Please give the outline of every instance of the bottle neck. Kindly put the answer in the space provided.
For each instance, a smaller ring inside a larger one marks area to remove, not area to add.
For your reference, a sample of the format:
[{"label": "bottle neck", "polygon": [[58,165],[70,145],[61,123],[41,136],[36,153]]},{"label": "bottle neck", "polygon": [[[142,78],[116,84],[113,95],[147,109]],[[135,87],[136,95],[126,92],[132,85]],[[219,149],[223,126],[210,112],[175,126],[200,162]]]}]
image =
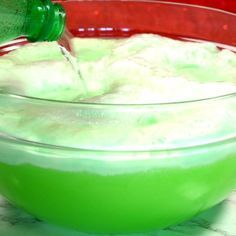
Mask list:
[{"label": "bottle neck", "polygon": [[28,15],[27,20],[25,25],[25,29],[26,35],[29,41],[33,42],[38,41],[53,41],[58,40],[63,33],[65,28],[65,23],[66,15],[64,10],[62,6],[58,4],[54,4],[49,0],[34,0],[28,7]]}]

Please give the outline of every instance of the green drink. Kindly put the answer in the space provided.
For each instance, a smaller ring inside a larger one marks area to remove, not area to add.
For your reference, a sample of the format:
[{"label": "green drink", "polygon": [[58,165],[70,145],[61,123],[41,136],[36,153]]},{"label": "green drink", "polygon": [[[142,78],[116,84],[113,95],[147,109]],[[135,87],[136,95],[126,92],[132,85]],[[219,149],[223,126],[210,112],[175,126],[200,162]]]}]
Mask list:
[{"label": "green drink", "polygon": [[0,93],[0,192],[16,205],[42,220],[82,231],[100,233],[136,232],[153,230],[181,222],[222,201],[236,187],[236,158],[235,141],[236,99],[230,93],[235,91],[236,85],[234,80],[236,57],[234,53],[228,50],[218,50],[216,45],[209,43],[203,44],[181,42],[155,35],[144,34],[125,39],[114,40],[76,38],[72,40],[84,80],[88,90],[85,97],[82,86],[68,64],[62,56],[56,43],[41,43],[25,46],[1,58],[0,82],[18,82],[21,90],[14,90],[19,94],[36,98],[31,98]]},{"label": "green drink", "polygon": [[[235,170],[236,162],[236,155],[233,147],[235,143],[223,143],[216,146],[199,147],[195,149],[187,149],[181,151],[145,153],[151,158],[146,160],[118,161],[111,161],[117,155],[129,157],[136,153],[107,153],[75,151],[52,150],[41,147],[32,147],[1,142],[1,156],[5,156],[5,161],[0,159],[0,191],[12,202],[40,219],[53,223],[87,232],[105,233],[132,232],[146,231],[161,228],[187,220],[196,214],[222,201],[236,185],[236,174]],[[106,156],[109,160],[99,161],[100,155]],[[14,159],[18,164],[13,164]]]}]

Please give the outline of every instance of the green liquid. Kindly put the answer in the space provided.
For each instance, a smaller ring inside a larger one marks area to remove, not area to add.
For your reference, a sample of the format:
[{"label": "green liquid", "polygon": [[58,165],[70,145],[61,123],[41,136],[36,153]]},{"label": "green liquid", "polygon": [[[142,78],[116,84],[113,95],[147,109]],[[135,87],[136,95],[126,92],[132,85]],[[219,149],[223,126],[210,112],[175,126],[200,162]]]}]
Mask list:
[{"label": "green liquid", "polygon": [[[235,140],[229,139],[235,136],[235,102],[232,98],[179,105],[156,106],[151,108],[143,107],[122,107],[78,105],[54,104],[2,96],[0,122],[2,135],[16,137],[17,141],[0,136],[0,193],[7,197],[12,203],[42,220],[83,231],[99,233],[138,232],[163,228],[186,220],[220,202],[236,187],[236,159]],[[115,47],[116,42],[102,40],[84,41],[78,38],[75,44],[82,45],[76,53],[84,58],[80,61],[81,68],[93,101],[120,102],[123,97],[126,104],[141,98],[142,93],[132,94],[130,89],[122,91],[118,97],[109,97],[109,92],[116,94],[112,89],[116,81],[125,85],[139,84],[140,88],[148,84],[153,70],[146,70],[146,66],[135,61],[127,65],[124,57],[131,55],[140,44],[139,38],[134,38],[127,50],[126,44]],[[79,88],[71,76],[59,79],[51,70],[47,75],[48,80],[37,80],[46,86],[41,89],[35,81],[36,75],[41,74],[41,67],[39,63],[38,70],[21,77],[21,81],[28,81],[25,85],[26,95],[43,98],[71,101],[79,96]],[[169,55],[167,62],[171,61],[168,68],[173,68],[173,75],[182,70],[185,76],[197,71],[196,79],[202,73],[189,66],[188,59],[194,59],[191,63],[195,64],[207,75],[208,67],[199,65],[206,51],[209,58],[215,58],[218,52],[214,47],[213,53],[204,46],[200,52],[199,46],[190,52],[186,60],[187,47],[183,53],[181,48]],[[20,60],[26,64],[21,73],[29,67],[26,62],[34,64],[37,58],[58,58],[58,46],[56,45],[55,55],[48,51],[48,47],[37,48]],[[213,59],[209,61],[210,68],[224,69],[223,65],[227,65],[228,71],[233,71],[235,58],[230,52],[222,52],[220,56],[222,60],[217,61]],[[160,80],[164,80],[166,60],[157,60],[154,65],[158,65],[163,75]],[[159,50],[161,39],[152,36],[158,53],[152,54],[149,59],[165,51]],[[162,88],[168,88],[167,93],[160,91],[159,96],[165,95],[172,99],[175,93],[169,90],[170,81]],[[218,75],[225,81],[232,77],[231,73]],[[148,36],[141,36],[141,42],[148,46]],[[213,87],[208,87],[204,93],[214,91]],[[194,58],[195,50],[203,54]],[[182,56],[175,62],[173,54]],[[99,100],[99,96],[107,96],[104,100]],[[65,77],[70,70],[63,70]],[[185,90],[178,90],[177,97]],[[158,93],[159,85],[154,83],[156,89]],[[140,56],[147,51],[140,50]],[[176,65],[180,65],[180,70],[176,70]],[[97,151],[95,150],[117,150],[115,151]],[[44,143],[41,146],[32,142]],[[190,92],[192,87],[185,86]],[[215,78],[216,71],[210,78]],[[28,143],[20,141],[29,139]],[[196,148],[179,148],[193,146]],[[137,150],[128,152],[120,150]],[[144,150],[159,150],[154,152]],[[196,146],[203,142],[203,146]],[[173,149],[163,151],[169,147]],[[63,146],[69,149],[58,148]],[[102,60],[101,66],[98,60]],[[218,140],[228,140],[223,142]]]},{"label": "green liquid", "polygon": [[[123,164],[131,167],[139,162],[139,166],[143,166],[143,170],[139,169],[136,171],[113,174],[86,170],[76,170],[83,163],[79,160],[74,165],[75,169],[71,171],[51,168],[45,168],[27,163],[22,163],[18,165],[13,165],[0,162],[0,190],[10,201],[41,219],[64,226],[75,228],[81,231],[102,233],[132,232],[147,231],[161,228],[187,220],[196,214],[222,201],[236,185],[236,155],[234,154],[224,156],[216,150],[208,150],[201,155],[180,157],[172,160],[167,159],[158,161],[152,168],[144,170],[146,165],[151,160],[144,160],[125,162]],[[94,161],[95,166],[103,166],[104,170],[121,168],[122,162],[114,163],[107,161]],[[26,156],[27,150],[23,152],[15,152],[15,156],[6,156],[10,159],[22,155]],[[73,163],[69,156],[64,168]],[[59,159],[55,162],[59,163],[64,160]],[[161,165],[169,162],[169,166]],[[35,155],[27,158],[35,158]],[[206,160],[212,160],[209,164]],[[218,156],[213,156],[218,152]],[[190,163],[195,160],[195,164]]]}]

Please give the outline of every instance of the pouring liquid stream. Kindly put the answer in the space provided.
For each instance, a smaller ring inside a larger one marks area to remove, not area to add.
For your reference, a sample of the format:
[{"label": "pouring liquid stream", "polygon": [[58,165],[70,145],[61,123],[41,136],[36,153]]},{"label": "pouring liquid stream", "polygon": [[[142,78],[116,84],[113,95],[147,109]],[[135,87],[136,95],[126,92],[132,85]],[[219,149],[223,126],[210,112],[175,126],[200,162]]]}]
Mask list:
[{"label": "pouring liquid stream", "polygon": [[89,93],[88,92],[87,86],[80,69],[79,64],[76,57],[76,54],[72,45],[71,44],[71,40],[72,40],[74,36],[70,33],[68,29],[67,28],[59,41],[58,40],[60,50],[63,56],[70,64],[75,72],[78,79],[81,83],[82,86],[83,96],[87,97],[85,96]]}]

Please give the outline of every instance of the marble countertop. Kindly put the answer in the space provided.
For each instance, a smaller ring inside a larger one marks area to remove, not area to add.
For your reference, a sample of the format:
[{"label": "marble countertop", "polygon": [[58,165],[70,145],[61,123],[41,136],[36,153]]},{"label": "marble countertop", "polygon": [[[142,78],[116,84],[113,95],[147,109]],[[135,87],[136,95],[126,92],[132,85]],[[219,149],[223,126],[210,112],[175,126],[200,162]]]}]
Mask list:
[{"label": "marble countertop", "polygon": [[[184,236],[188,235],[199,236],[236,236],[236,192],[234,192],[229,198],[217,206],[209,210],[189,221],[179,225],[163,230],[155,232],[134,234],[128,236]],[[74,231],[70,231],[52,226],[45,223],[37,220],[25,213],[9,204],[4,198],[0,196],[0,236],[95,236],[95,234],[89,234],[81,233]],[[107,235],[100,235],[101,236],[109,236]]]}]

